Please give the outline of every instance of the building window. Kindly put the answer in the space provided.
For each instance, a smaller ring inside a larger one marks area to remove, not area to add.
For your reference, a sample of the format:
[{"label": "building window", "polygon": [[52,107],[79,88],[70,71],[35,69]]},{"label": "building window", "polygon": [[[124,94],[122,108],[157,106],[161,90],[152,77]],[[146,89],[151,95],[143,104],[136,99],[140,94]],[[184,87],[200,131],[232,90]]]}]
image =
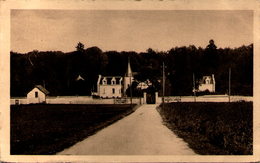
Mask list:
[{"label": "building window", "polygon": [[119,94],[121,94],[121,89],[119,89]]},{"label": "building window", "polygon": [[35,98],[38,98],[38,92],[35,92]]},{"label": "building window", "polygon": [[115,94],[115,88],[112,88],[112,93]]},{"label": "building window", "polygon": [[103,90],[103,94],[105,94],[105,87]]},{"label": "building window", "polygon": [[111,84],[114,85],[116,84],[116,78],[114,76],[111,80]]}]

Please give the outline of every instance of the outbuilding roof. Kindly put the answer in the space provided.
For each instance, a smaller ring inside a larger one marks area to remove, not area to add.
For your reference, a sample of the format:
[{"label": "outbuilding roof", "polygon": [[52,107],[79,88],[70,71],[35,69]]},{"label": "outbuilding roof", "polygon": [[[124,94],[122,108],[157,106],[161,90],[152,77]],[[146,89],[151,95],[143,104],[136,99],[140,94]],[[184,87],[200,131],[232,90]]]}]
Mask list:
[{"label": "outbuilding roof", "polygon": [[46,95],[50,93],[50,92],[41,85],[36,85],[35,88],[37,88],[45,94],[46,94]]}]

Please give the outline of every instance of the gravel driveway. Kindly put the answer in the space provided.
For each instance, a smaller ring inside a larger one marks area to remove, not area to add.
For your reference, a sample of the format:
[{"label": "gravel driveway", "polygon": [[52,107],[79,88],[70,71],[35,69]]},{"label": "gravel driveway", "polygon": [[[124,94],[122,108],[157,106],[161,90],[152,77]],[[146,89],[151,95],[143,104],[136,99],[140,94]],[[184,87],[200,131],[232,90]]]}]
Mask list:
[{"label": "gravel driveway", "polygon": [[193,155],[195,154],[187,145],[183,140],[179,138],[173,133],[167,127],[162,124],[162,120],[159,114],[156,109],[157,105],[141,105],[135,112],[111,125],[95,134],[67,149],[57,154],[68,155],[133,155]]}]

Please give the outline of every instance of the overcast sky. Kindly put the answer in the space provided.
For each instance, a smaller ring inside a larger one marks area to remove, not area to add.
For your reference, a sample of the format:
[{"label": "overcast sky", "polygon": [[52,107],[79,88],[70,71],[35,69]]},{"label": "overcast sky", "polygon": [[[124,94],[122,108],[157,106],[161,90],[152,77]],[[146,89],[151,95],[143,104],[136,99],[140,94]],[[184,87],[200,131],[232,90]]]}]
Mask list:
[{"label": "overcast sky", "polygon": [[167,51],[173,47],[194,45],[197,47],[206,47],[210,39],[214,39],[217,47],[238,47],[242,45],[248,45],[253,43],[253,11],[182,11],[166,10],[162,11],[142,10],[137,11],[135,10],[70,10],[12,10],[11,15],[11,50],[22,53],[34,50],[45,51],[61,51],[65,52],[74,51],[76,45],[80,40],[86,47],[97,46],[104,51],[114,50],[121,51],[145,51],[149,48],[160,51]]}]

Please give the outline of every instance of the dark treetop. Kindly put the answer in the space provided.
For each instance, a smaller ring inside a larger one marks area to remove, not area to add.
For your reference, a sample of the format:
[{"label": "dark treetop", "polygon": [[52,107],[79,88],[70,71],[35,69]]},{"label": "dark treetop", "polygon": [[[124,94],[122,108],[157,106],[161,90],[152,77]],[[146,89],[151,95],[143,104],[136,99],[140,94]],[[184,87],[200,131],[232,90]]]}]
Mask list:
[{"label": "dark treetop", "polygon": [[[253,44],[236,48],[218,48],[211,39],[209,45],[204,48],[198,48],[193,45],[173,48],[166,52],[154,51],[151,47],[145,52],[138,53],[133,51],[131,52],[103,51],[97,47],[84,48],[85,46],[80,42],[76,47],[76,51],[65,53],[58,51],[46,51],[44,52],[35,50],[24,54],[20,54],[15,52],[11,52],[11,96],[25,96],[30,89],[37,85],[44,85],[51,95],[90,95],[92,91],[96,89],[96,83],[99,74],[108,75],[124,76],[127,66],[128,56],[130,59],[133,72],[137,72],[134,78],[139,81],[144,81],[148,79],[153,83],[153,89],[161,91],[162,67],[162,63],[165,62],[166,68],[166,95],[192,95],[192,89],[193,85],[192,78],[194,73],[196,77],[196,86],[201,76],[214,74],[216,81],[216,93],[221,94],[227,93],[228,87],[228,69],[232,68],[232,94],[241,95],[253,95]],[[80,75],[85,80],[75,80]],[[137,85],[133,83],[133,87]]]}]

